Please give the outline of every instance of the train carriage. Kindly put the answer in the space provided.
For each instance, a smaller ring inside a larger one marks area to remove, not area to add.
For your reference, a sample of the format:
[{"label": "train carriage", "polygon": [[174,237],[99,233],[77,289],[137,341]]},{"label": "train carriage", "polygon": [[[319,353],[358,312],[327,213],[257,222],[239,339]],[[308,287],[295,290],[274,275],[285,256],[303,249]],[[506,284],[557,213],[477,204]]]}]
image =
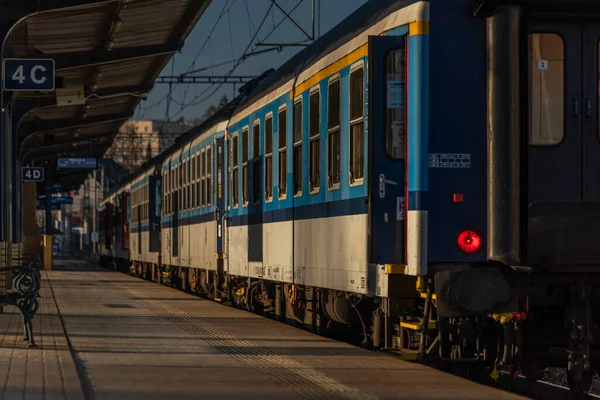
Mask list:
[{"label": "train carriage", "polygon": [[[337,27],[310,51],[301,52],[266,79],[238,108],[228,124],[228,135],[231,148],[229,204],[230,223],[228,227],[229,247],[228,273],[357,293],[387,296],[387,271],[396,270],[406,264],[405,233],[406,207],[406,133],[422,138],[426,135],[427,101],[413,110],[413,119],[408,119],[407,96],[426,100],[427,88],[423,75],[426,69],[427,40],[421,38],[428,27],[428,4],[423,2],[396,2],[382,6],[370,5],[370,16],[356,25],[356,16]],[[424,226],[418,223],[410,241],[413,275],[426,269],[426,257],[420,255],[419,243],[426,240]],[[422,156],[425,142],[420,139],[408,148],[416,168],[428,160]],[[383,92],[369,104],[369,86]],[[410,52],[413,56],[415,68],[406,68]],[[411,91],[407,91],[408,82],[415,82]],[[387,102],[380,102],[388,89]],[[370,128],[380,134],[370,136]]]},{"label": "train carriage", "polygon": [[129,221],[130,215],[128,212],[130,202],[128,187],[126,183],[108,195],[100,204],[98,208],[99,230],[99,242],[98,249],[101,265],[108,268],[127,270],[130,264],[130,256],[129,249],[130,245],[129,232]]},{"label": "train carriage", "polygon": [[113,221],[109,221],[112,217],[112,212],[110,209],[110,197],[102,200],[97,208],[98,218],[98,226],[99,240],[97,246],[97,251],[100,258],[100,264],[104,265],[105,261],[112,259],[112,253],[110,250],[111,246],[112,232],[111,233],[112,226],[108,225]]},{"label": "train carriage", "polygon": [[159,209],[156,204],[157,199],[156,180],[156,173],[154,168],[149,168],[131,182],[131,217],[130,240],[130,252],[132,264],[139,265],[159,265],[159,253],[157,247],[157,241],[155,236],[156,232],[156,226],[159,222],[157,219],[157,212],[160,216]]}]

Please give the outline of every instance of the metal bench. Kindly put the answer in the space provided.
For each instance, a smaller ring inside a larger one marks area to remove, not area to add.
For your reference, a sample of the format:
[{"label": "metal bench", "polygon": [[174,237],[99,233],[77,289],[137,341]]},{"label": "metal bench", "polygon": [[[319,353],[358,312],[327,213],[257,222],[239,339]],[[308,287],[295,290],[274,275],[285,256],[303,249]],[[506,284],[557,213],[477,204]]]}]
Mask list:
[{"label": "metal bench", "polygon": [[0,267],[0,272],[12,273],[12,289],[0,293],[0,304],[5,305],[11,305],[17,307],[22,317],[24,336],[23,340],[28,341],[29,347],[37,347],[33,334],[32,325],[32,320],[39,309],[39,304],[38,297],[41,284],[41,263],[39,259],[31,258],[24,258],[15,260],[22,263],[18,266]]}]

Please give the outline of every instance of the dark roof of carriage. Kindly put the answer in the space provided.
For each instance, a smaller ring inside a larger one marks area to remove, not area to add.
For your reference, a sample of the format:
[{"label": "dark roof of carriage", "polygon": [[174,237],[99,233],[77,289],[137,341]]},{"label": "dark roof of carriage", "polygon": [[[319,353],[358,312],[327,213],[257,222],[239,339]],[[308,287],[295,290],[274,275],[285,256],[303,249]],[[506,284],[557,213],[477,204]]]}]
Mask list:
[{"label": "dark roof of carriage", "polygon": [[293,79],[303,70],[307,69],[325,56],[367,30],[393,12],[418,2],[418,0],[370,0],[316,41],[299,52],[281,66],[258,86],[240,105],[240,109],[247,105],[252,103]]}]

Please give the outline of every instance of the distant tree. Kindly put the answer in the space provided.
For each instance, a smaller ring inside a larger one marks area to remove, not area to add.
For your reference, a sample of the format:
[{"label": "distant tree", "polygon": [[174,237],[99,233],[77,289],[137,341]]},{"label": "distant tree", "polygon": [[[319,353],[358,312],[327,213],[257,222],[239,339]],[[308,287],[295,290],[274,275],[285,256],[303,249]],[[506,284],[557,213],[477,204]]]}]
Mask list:
[{"label": "distant tree", "polygon": [[[224,95],[223,95],[217,105],[212,105],[208,108],[199,121],[199,123],[201,123],[205,121],[214,115],[221,109],[226,106],[229,102],[228,96]],[[194,122],[198,121],[199,120],[195,120]]]},{"label": "distant tree", "polygon": [[218,109],[220,109],[226,106],[229,102],[227,95],[223,95],[218,105]]},{"label": "distant tree", "polygon": [[146,161],[150,158],[151,153],[149,145],[144,142],[144,140],[149,140],[148,133],[142,133],[137,131],[135,121],[128,121],[120,128],[119,132],[112,145],[105,154],[105,158],[111,158],[123,167],[129,172],[133,172]]},{"label": "distant tree", "polygon": [[181,125],[185,124],[186,120],[185,122],[185,118],[184,116],[180,116],[177,120],[176,122],[180,124]]}]

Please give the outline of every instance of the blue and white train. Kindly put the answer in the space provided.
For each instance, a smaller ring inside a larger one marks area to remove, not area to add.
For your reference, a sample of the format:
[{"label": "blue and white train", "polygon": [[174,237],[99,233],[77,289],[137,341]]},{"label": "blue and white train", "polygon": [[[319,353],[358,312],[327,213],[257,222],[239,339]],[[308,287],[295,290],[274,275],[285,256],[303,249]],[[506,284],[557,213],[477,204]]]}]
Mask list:
[{"label": "blue and white train", "polygon": [[105,199],[100,210],[104,214],[103,263],[213,298],[309,326],[322,333],[353,332],[375,347],[398,348],[405,354],[435,355],[446,361],[483,365],[496,377],[501,370],[521,370],[531,379],[540,379],[546,366],[568,366],[569,383],[575,391],[589,388],[593,369],[600,365],[593,337],[600,337],[593,308],[598,298],[600,247],[595,245],[600,223],[600,163],[594,149],[599,145],[596,66],[600,30],[593,2],[514,0],[373,0],[277,69],[246,85],[229,105],[185,135],[165,153],[145,164],[138,174]]}]

